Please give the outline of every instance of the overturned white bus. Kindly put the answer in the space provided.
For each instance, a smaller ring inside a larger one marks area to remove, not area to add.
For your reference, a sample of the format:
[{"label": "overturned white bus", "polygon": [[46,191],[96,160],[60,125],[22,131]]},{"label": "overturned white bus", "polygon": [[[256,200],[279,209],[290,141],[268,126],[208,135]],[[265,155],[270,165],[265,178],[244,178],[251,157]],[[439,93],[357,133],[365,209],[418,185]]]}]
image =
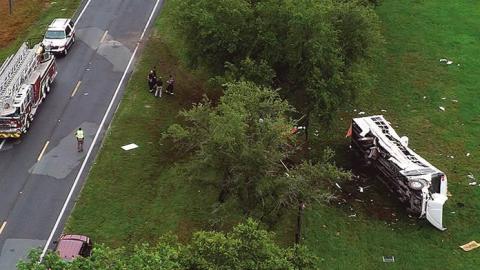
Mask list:
[{"label": "overturned white bus", "polygon": [[359,161],[374,168],[378,172],[378,177],[388,188],[391,191],[399,196],[400,201],[407,205],[408,211],[421,217],[425,217],[434,226],[440,230],[445,230],[442,223],[443,206],[447,199],[447,179],[446,175],[425,160],[408,147],[408,138],[404,137],[400,138],[384,117],[380,115],[357,118],[354,118],[348,133],[351,137],[351,145]]}]

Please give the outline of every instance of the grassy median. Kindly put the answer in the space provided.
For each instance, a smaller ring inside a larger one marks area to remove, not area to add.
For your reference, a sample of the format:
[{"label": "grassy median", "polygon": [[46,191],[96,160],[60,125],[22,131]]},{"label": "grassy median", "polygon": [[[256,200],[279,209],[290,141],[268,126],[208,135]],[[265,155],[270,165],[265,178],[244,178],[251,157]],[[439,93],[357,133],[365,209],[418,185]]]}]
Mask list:
[{"label": "grassy median", "polygon": [[[322,140],[336,145],[340,155],[345,155],[348,141],[342,138],[350,119],[363,110],[368,114],[384,114],[401,135],[409,135],[411,147],[449,175],[449,190],[452,194],[444,210],[444,223],[448,230],[444,232],[437,231],[425,221],[419,221],[408,216],[394,196],[390,196],[384,188],[375,182],[364,193],[359,193],[355,184],[346,188],[345,202],[338,205],[318,205],[308,206],[305,225],[305,242],[321,260],[320,269],[434,269],[473,269],[480,261],[477,250],[467,253],[457,247],[472,240],[479,241],[480,187],[468,186],[467,173],[479,174],[480,153],[477,134],[480,130],[480,96],[476,94],[480,81],[477,77],[480,71],[480,64],[476,54],[479,43],[476,28],[480,19],[475,13],[476,7],[472,1],[406,1],[384,0],[377,10],[383,22],[387,50],[377,64],[377,86],[371,94],[362,97],[357,107],[339,114],[337,125],[333,130],[337,135]],[[87,234],[97,241],[116,246],[152,241],[165,232],[172,231],[185,241],[194,230],[209,229],[215,215],[210,209],[216,198],[216,190],[187,181],[181,170],[181,160],[159,143],[162,131],[170,124],[176,121],[177,112],[199,99],[205,88],[206,76],[185,68],[178,59],[182,59],[181,44],[171,38],[161,15],[134,74],[83,191],[65,231]],[[146,73],[153,66],[157,66],[157,72],[165,78],[171,72],[177,77],[176,95],[155,99],[146,90]],[[292,226],[281,223],[275,228],[283,242]],[[124,152],[120,146],[135,142],[140,148]],[[388,265],[382,262],[382,256],[395,256],[395,262]],[[441,57],[453,61],[451,65],[440,63]],[[168,1],[161,14],[168,12]],[[233,210],[231,220],[237,220]]]}]

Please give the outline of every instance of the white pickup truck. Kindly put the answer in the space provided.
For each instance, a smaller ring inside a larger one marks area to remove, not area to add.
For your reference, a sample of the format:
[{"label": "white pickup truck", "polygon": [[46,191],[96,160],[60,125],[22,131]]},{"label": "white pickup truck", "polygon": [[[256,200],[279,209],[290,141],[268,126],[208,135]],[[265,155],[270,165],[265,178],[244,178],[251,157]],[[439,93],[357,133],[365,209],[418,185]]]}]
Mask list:
[{"label": "white pickup truck", "polygon": [[400,138],[395,131],[385,119],[380,115],[357,118],[354,118],[348,134],[351,135],[351,146],[358,159],[358,161],[374,169],[377,173],[378,178],[393,192],[397,194],[402,202],[407,205],[407,209],[412,213],[424,217],[434,226],[440,230],[445,230],[442,224],[443,206],[447,199],[447,179],[446,175],[425,160],[408,147],[408,138],[404,137]]}]

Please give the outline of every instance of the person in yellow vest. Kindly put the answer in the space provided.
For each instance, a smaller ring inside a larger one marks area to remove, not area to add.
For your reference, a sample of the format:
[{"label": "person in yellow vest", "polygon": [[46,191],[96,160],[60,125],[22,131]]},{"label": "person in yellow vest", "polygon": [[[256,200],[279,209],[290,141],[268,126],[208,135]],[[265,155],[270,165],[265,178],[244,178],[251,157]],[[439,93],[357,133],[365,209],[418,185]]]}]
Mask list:
[{"label": "person in yellow vest", "polygon": [[78,152],[83,152],[84,134],[84,130],[83,132],[82,128],[78,128],[78,129],[75,134],[75,136],[77,140],[77,148]]}]

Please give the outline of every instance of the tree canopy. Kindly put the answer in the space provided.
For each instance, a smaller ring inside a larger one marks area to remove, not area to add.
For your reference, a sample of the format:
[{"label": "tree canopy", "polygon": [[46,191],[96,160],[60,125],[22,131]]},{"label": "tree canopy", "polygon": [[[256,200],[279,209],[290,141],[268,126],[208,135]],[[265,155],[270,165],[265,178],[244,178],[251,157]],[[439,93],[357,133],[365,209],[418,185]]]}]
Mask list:
[{"label": "tree canopy", "polygon": [[249,80],[264,85],[269,82],[273,87],[281,87],[292,93],[306,97],[305,109],[321,115],[327,115],[337,110],[339,106],[353,100],[359,91],[363,90],[371,79],[368,67],[382,41],[378,19],[371,6],[364,1],[348,0],[344,1],[324,0],[287,0],[283,1],[269,0],[174,0],[176,8],[171,17],[171,23],[175,25],[187,48],[188,58],[193,65],[204,65],[218,75],[224,75],[228,78]]},{"label": "tree canopy", "polygon": [[297,246],[286,248],[281,247],[274,242],[274,235],[261,228],[257,222],[250,219],[244,223],[235,226],[230,233],[201,231],[194,233],[190,244],[181,244],[174,236],[166,236],[159,240],[157,244],[153,245],[146,244],[135,247],[133,251],[129,251],[124,248],[114,249],[99,245],[94,248],[92,256],[87,258],[79,257],[69,263],[61,260],[57,254],[53,252],[48,253],[42,263],[38,263],[40,250],[35,250],[29,255],[29,259],[18,264],[18,270],[124,270],[131,269],[154,270],[175,270],[180,269],[203,270],[217,269],[240,270],[249,269],[268,270],[315,269],[316,258],[310,254],[306,247]]}]

